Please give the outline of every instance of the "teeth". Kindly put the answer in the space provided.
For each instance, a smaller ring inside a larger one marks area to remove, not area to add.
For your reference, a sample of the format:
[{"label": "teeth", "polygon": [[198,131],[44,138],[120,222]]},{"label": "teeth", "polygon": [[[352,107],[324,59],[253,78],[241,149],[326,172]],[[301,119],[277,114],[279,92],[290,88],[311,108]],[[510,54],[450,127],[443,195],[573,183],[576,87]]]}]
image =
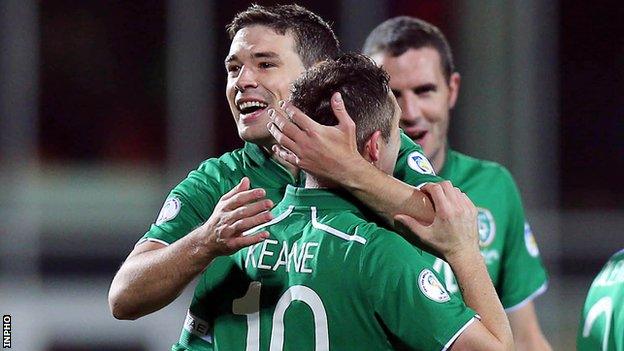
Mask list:
[{"label": "teeth", "polygon": [[256,101],[247,101],[249,102],[244,102],[240,104],[239,105],[239,109],[242,110],[253,107],[256,107],[263,108],[268,106],[268,104],[262,102]]}]

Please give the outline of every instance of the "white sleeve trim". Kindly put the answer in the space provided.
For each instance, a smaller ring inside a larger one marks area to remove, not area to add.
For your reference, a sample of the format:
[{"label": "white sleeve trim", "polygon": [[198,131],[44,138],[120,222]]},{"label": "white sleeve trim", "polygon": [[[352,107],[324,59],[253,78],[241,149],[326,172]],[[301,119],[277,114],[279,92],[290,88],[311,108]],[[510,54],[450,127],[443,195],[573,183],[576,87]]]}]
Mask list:
[{"label": "white sleeve trim", "polygon": [[504,309],[506,313],[510,313],[515,311],[521,308],[546,291],[548,287],[548,283],[546,282],[541,286],[534,292],[526,298],[517,304],[513,306]]},{"label": "white sleeve trim", "polygon": [[461,334],[473,323],[480,318],[477,314],[474,317],[469,320],[466,324],[456,332],[453,336],[445,345],[442,349],[441,351],[445,351],[449,349],[450,347]]},{"label": "white sleeve trim", "polygon": [[166,246],[169,246],[170,244],[162,240],[153,238],[141,238],[135,245],[135,247],[145,242],[150,241],[160,243]]}]

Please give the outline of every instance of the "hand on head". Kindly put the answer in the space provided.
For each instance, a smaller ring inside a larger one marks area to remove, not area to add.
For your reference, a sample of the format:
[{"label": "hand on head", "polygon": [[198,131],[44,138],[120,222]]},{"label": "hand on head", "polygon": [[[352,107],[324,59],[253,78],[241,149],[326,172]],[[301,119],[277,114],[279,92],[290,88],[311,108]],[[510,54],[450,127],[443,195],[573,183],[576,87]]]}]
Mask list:
[{"label": "hand on head", "polygon": [[332,109],[338,121],[338,125],[332,126],[322,125],[313,120],[288,101],[281,104],[281,108],[271,111],[270,116],[271,121],[267,125],[269,131],[278,143],[273,149],[277,156],[290,163],[304,170],[317,176],[334,180],[340,176],[338,172],[341,164],[352,158],[361,157],[357,149],[355,130],[355,124],[347,112],[340,93],[334,93],[331,100]]}]

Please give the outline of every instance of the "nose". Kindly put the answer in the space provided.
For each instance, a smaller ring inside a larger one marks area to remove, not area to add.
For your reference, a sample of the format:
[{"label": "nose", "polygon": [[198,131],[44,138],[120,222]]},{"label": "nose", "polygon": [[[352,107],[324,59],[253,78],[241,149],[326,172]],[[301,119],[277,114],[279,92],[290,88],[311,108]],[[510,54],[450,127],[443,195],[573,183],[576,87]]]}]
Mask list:
[{"label": "nose", "polygon": [[402,110],[401,118],[401,122],[412,124],[415,124],[422,116],[422,114],[419,105],[418,98],[413,92],[410,91],[403,93],[399,100],[399,104]]},{"label": "nose", "polygon": [[258,86],[256,79],[255,74],[252,69],[250,69],[245,66],[243,66],[240,71],[235,83],[236,88],[241,92],[248,88],[254,88]]}]

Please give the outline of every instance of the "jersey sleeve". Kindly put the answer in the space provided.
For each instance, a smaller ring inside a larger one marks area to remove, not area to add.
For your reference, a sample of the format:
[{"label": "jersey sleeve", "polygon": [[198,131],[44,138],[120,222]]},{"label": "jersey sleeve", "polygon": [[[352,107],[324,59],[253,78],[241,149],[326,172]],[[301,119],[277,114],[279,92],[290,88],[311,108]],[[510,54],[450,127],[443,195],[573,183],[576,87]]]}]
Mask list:
[{"label": "jersey sleeve", "polygon": [[511,175],[507,170],[503,168],[503,175],[507,180],[506,201],[509,201],[509,223],[508,223],[503,257],[501,277],[497,289],[506,312],[510,312],[521,307],[546,290],[547,286],[547,275],[541,259],[538,247],[530,226],[526,220],[518,189]]},{"label": "jersey sleeve", "polygon": [[401,144],[397,160],[394,171],[394,177],[408,184],[419,187],[427,183],[435,183],[443,181],[444,179],[436,175],[432,165],[426,157],[421,147],[413,141],[405,134],[401,130]]},{"label": "jersey sleeve", "polygon": [[202,224],[209,218],[222,195],[234,186],[228,178],[223,175],[216,160],[207,160],[198,169],[193,171],[179,184],[170,192],[157,218],[148,231],[141,239],[139,243],[149,240],[169,245],[183,237]]},{"label": "jersey sleeve", "polygon": [[449,294],[441,283],[439,277],[433,268],[423,256],[428,254],[417,249],[393,232],[381,231],[367,244],[363,256],[361,277],[363,287],[375,311],[390,334],[389,339],[396,347],[423,350],[446,350],[475,319],[476,313],[466,306],[460,297]]}]

